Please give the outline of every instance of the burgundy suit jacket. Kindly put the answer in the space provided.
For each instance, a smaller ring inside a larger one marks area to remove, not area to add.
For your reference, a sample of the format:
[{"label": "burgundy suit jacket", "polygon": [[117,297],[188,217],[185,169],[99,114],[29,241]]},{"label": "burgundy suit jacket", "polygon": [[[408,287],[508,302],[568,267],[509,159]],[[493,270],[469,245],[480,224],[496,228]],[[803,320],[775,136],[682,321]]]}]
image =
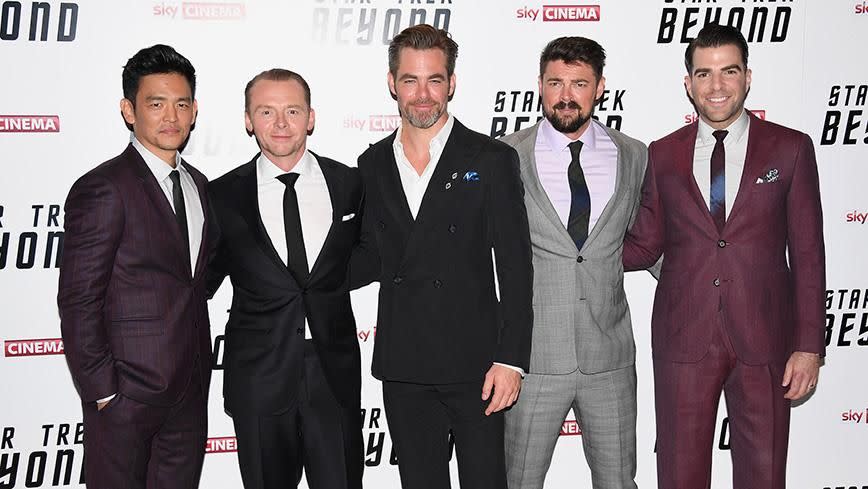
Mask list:
[{"label": "burgundy suit jacket", "polygon": [[691,124],[651,144],[640,209],[634,224],[625,237],[623,258],[626,271],[647,268],[664,256],[652,314],[652,344],[655,357],[676,362],[697,362],[704,357],[720,320],[740,361],[753,365],[784,361],[793,350],[824,354],[824,317],[825,263],[822,217],[816,161],[812,142],[807,135],[751,116],[745,165],[738,193],[722,233],[718,231],[693,176],[693,157],[698,124]]},{"label": "burgundy suit jacket", "polygon": [[[180,400],[197,366],[206,389],[210,379],[210,337],[204,275],[209,249],[207,217],[195,272],[191,270],[189,256],[171,206],[156,180],[137,150],[131,144],[122,154],[100,165],[83,176],[72,186],[65,205],[64,246],[60,269],[58,300],[65,353],[71,373],[84,402],[93,402],[116,392],[146,404],[168,406]],[[195,181],[205,216],[209,213],[205,176],[183,161]]]}]

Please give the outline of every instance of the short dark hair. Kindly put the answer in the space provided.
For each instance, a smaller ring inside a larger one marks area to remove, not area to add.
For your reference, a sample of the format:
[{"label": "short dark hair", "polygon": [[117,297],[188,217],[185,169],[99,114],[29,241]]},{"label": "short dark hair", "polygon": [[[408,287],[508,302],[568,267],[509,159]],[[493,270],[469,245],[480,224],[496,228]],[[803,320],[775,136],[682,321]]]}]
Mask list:
[{"label": "short dark hair", "polygon": [[122,82],[124,98],[128,99],[135,107],[135,101],[141,78],[148,75],[176,73],[186,78],[191,89],[191,96],[195,99],[196,78],[194,67],[188,59],[180,54],[173,47],[166,45],[158,44],[139,51],[127,61],[122,73]]},{"label": "short dark hair", "polygon": [[747,70],[748,60],[748,44],[741,32],[734,27],[726,25],[714,24],[707,24],[701,29],[696,38],[691,41],[688,45],[685,52],[685,66],[689,75],[692,74],[693,66],[693,54],[697,48],[701,48],[718,47],[726,45],[733,45],[739,48],[742,58],[743,64],[743,68]]},{"label": "short dark hair", "polygon": [[278,68],[272,68],[258,74],[247,83],[244,93],[245,97],[245,111],[249,113],[250,93],[254,85],[261,80],[276,81],[296,81],[303,87],[305,101],[309,109],[311,106],[311,93],[309,85],[303,77],[297,73],[289,70]]},{"label": "short dark hair", "polygon": [[542,77],[549,62],[560,60],[568,64],[573,64],[580,62],[587,64],[593,69],[598,81],[602,78],[606,55],[602,46],[595,41],[587,38],[576,36],[557,38],[548,43],[540,55],[540,77]]},{"label": "short dark hair", "polygon": [[427,24],[420,24],[405,29],[393,38],[388,48],[389,68],[391,74],[396,77],[398,68],[400,51],[404,48],[409,48],[417,50],[440,49],[446,56],[446,62],[447,76],[451,77],[454,72],[458,51],[458,46],[447,31],[439,29]]}]

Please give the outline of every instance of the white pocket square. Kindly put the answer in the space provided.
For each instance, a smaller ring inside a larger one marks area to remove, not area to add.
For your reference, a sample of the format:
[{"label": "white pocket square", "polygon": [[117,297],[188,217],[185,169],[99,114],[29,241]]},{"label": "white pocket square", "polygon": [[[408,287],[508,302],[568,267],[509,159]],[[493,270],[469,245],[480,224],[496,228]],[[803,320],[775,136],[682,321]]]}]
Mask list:
[{"label": "white pocket square", "polygon": [[342,222],[345,222],[350,220],[354,218],[356,214],[354,213],[350,213],[341,217]]}]

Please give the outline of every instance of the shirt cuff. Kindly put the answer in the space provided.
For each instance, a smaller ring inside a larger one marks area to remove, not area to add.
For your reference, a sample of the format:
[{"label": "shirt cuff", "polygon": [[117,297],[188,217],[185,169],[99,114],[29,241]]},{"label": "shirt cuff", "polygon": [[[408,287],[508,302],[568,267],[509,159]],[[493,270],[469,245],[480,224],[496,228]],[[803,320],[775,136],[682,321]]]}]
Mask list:
[{"label": "shirt cuff", "polygon": [[502,363],[498,362],[492,362],[496,365],[500,365],[516,371],[520,374],[522,379],[525,378],[526,373],[522,368]]},{"label": "shirt cuff", "polygon": [[100,399],[99,398],[96,402],[97,404],[110,401],[112,399],[115,397],[116,397],[117,393],[115,393],[110,396]]}]

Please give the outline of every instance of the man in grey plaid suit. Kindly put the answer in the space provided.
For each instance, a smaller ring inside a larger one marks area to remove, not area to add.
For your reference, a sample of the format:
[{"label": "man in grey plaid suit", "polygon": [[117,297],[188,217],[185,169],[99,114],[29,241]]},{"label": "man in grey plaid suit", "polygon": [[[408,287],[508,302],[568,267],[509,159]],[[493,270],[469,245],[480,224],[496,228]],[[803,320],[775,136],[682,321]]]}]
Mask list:
[{"label": "man in grey plaid suit", "polygon": [[502,138],[519,153],[533,250],[534,282],[533,300],[534,324],[530,366],[518,402],[505,414],[507,478],[511,489],[541,489],[563,421],[572,407],[583,434],[584,451],[595,489],[635,488],[636,454],[636,397],[635,350],[629,311],[623,287],[622,242],[636,212],[647,159],[646,146],[592,119],[594,102],[603,94],[605,53],[599,43],[580,37],[563,37],[550,42],[541,55],[539,87],[545,118],[534,126]]}]

